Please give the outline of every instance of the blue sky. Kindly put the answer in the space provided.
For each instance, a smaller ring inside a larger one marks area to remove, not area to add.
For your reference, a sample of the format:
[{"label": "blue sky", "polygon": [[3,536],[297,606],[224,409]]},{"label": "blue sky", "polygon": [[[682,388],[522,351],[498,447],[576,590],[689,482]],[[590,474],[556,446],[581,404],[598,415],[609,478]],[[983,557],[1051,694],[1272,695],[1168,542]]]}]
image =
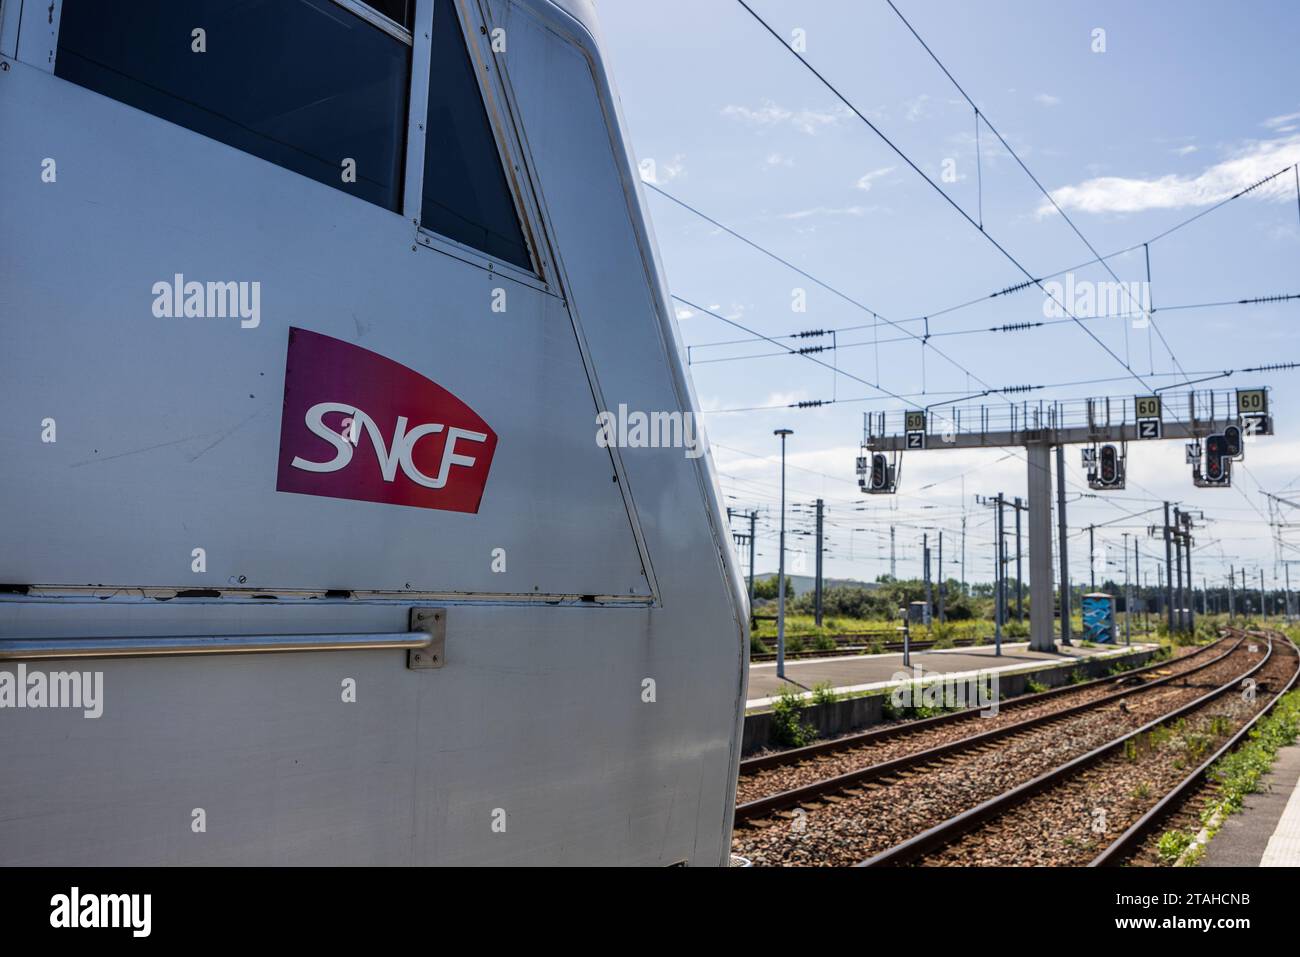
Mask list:
[{"label": "blue sky", "polygon": [[[1293,2],[967,2],[895,0],[899,9],[1098,252],[1107,253],[1145,241],[1271,173],[1300,162],[1300,101],[1292,77],[1300,14]],[[630,135],[647,179],[917,335],[926,316],[1024,280],[1021,272],[733,0],[603,0],[598,8]],[[1044,296],[1034,289],[931,318],[929,347],[889,326],[838,333],[839,350],[818,357],[921,406],[989,387],[1054,385],[1019,397],[1031,401],[1143,394],[1124,363],[1152,385],[1177,385],[1181,378],[1157,328],[1187,377],[1300,358],[1294,330],[1300,301],[1162,312],[1161,307],[1300,292],[1300,216],[1293,170],[1150,246],[1154,329],[1112,315],[1086,323],[1117,360],[1072,322],[1015,333],[937,334],[1043,319]],[[791,529],[807,529],[812,498],[827,500],[828,575],[870,578],[888,570],[888,528],[895,525],[899,576],[918,573],[920,535],[944,530],[947,573],[958,578],[960,528],[966,517],[966,578],[987,581],[992,570],[990,515],[974,495],[1025,495],[1025,463],[1003,449],[905,454],[898,496],[860,496],[853,471],[865,411],[900,410],[906,403],[802,358],[785,354],[712,316],[682,307],[677,312],[728,506],[760,509],[759,569],[776,566],[777,427],[791,427],[788,480]],[[805,41],[804,57],[1036,277],[1090,260],[1092,256],[986,126],[976,152],[974,112],[884,0],[751,0],[751,5],[784,39]],[[1123,532],[1141,536],[1143,574],[1153,577],[1164,547],[1145,534],[1165,498],[1206,514],[1195,552],[1196,578],[1223,581],[1229,562],[1283,580],[1265,490],[1300,499],[1300,370],[1232,376],[1200,387],[1226,389],[1270,384],[1278,435],[1253,441],[1230,489],[1195,489],[1180,441],[1130,446],[1128,489],[1089,498],[1077,448],[1067,450],[1071,566],[1076,581],[1087,578],[1087,524],[1119,563]],[[647,199],[671,291],[767,336],[873,323],[867,314],[648,190]],[[1120,281],[1146,279],[1142,250],[1110,262]],[[795,535],[789,565],[811,569],[810,541]],[[761,408],[833,397],[836,404],[817,409]],[[1076,280],[1110,280],[1096,265],[1074,271]],[[806,313],[791,310],[795,288],[806,289]],[[1094,52],[1096,29],[1105,30],[1105,51]]]}]

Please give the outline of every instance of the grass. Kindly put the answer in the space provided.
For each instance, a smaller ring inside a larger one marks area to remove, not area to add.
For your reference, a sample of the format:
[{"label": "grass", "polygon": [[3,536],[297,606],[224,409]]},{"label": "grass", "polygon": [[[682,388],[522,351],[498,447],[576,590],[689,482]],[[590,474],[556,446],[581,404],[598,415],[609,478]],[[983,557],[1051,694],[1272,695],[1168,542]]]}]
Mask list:
[{"label": "grass", "polygon": [[1279,749],[1294,742],[1300,732],[1300,691],[1292,691],[1282,698],[1271,713],[1252,728],[1245,744],[1219,761],[1210,772],[1210,777],[1219,785],[1220,793],[1218,802],[1214,809],[1228,815],[1240,810],[1245,796],[1258,790],[1259,781],[1271,766]]},{"label": "grass", "polygon": [[[803,639],[810,645],[819,637],[830,639],[837,635],[852,634],[868,636],[866,640],[894,641],[902,639],[899,619],[862,619],[843,616],[823,616],[823,627],[817,628],[814,615],[788,613],[784,622],[787,644],[795,637]],[[924,625],[912,624],[911,636],[914,641],[949,638],[953,641],[975,639],[992,640],[993,623],[987,620],[972,619],[964,621],[942,622],[934,621],[928,631]],[[764,642],[775,642],[778,622],[768,619],[759,619],[755,633]],[[1009,623],[1004,629],[1004,635],[1011,635]]]},{"label": "grass", "polygon": [[833,691],[831,682],[827,681],[814,685],[812,698],[812,702],[817,705],[825,705],[834,703],[839,700],[839,696]]},{"label": "grass", "polygon": [[[1220,760],[1210,769],[1209,778],[1219,786],[1215,798],[1204,807],[1201,813],[1201,822],[1208,828],[1217,820],[1211,831],[1212,837],[1224,818],[1241,810],[1246,796],[1259,790],[1261,780],[1271,767],[1280,748],[1295,742],[1300,733],[1300,691],[1292,691],[1281,698],[1269,715],[1258,721],[1248,734],[1246,742]],[[1181,831],[1171,830],[1162,835],[1157,846],[1158,854],[1169,863],[1175,862],[1191,844],[1192,838]],[[1193,864],[1201,857],[1202,848],[1188,855],[1186,863]]]}]

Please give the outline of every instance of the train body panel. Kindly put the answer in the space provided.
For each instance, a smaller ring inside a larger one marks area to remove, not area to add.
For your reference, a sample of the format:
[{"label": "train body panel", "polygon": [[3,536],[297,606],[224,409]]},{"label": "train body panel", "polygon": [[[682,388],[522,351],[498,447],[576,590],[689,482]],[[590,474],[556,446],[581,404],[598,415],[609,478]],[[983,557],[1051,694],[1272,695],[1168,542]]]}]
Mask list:
[{"label": "train body panel", "polygon": [[[0,555],[0,639],[63,640],[292,635],[406,632],[412,607],[446,609],[446,658],[436,670],[411,669],[403,649],[3,660],[0,671],[101,673],[102,715],[46,707],[0,708],[0,863],[723,863],[727,857],[747,657],[746,614],[707,447],[610,447],[598,438],[597,413],[620,408],[692,418],[697,407],[681,363],[666,293],[590,7],[528,0],[454,5],[534,266],[507,261],[418,224],[422,186],[423,104],[436,5],[414,5],[406,160],[397,209],[367,200],[57,75],[58,32],[75,18],[61,1],[37,30],[30,1],[4,0],[0,12],[0,137],[0,321],[3,325],[0,493],[10,508]],[[257,311],[186,317],[189,284],[235,283],[234,301],[258,282]],[[361,4],[338,3],[335,19],[365,14]],[[498,26],[509,52],[492,48]]]}]

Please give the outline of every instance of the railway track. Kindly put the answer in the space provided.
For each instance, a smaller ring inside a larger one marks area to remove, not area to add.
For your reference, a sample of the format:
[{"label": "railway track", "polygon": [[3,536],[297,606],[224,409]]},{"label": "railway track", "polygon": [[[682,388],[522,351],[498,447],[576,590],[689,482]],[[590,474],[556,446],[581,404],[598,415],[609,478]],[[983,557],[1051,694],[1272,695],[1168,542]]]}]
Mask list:
[{"label": "railway track", "polygon": [[[1039,866],[1119,863],[1138,846],[1174,803],[1199,780],[1218,757],[1234,746],[1279,696],[1294,685],[1300,662],[1295,646],[1282,636],[1249,635],[1247,642],[1267,646],[1263,656],[1246,671],[1087,752],[1060,763],[1036,777],[957,814],[861,862],[867,866],[910,864],[930,866]],[[1254,681],[1253,694],[1238,694],[1246,681]]]},{"label": "railway track", "polygon": [[1179,660],[1176,671],[1115,692],[1113,679],[1108,693],[1043,714],[974,735],[959,732],[957,739],[827,777],[816,778],[804,785],[739,805],[732,851],[759,864],[853,864],[872,857],[1115,739],[1201,697],[1208,690],[1233,682],[1260,664],[1264,653],[1237,638],[1227,650],[1204,661]]},{"label": "railway track", "polygon": [[1116,693],[1130,694],[1140,686],[1147,687],[1173,680],[1204,663],[1216,648],[1222,651],[1223,638],[1172,661],[1161,662],[1109,676],[999,702],[997,715],[988,716],[978,707],[885,727],[744,760],[739,769],[737,820],[742,821],[780,807],[785,807],[855,780],[851,775],[879,776],[882,763],[961,742],[978,734],[988,740],[1016,729],[1024,722],[1045,720],[1073,706],[1083,706]]},{"label": "railway track", "polygon": [[1265,696],[1263,706],[1211,755],[1168,790],[1164,797],[1143,812],[1125,831],[1089,862],[1089,866],[1164,866],[1170,862],[1158,851],[1158,836],[1167,829],[1178,828],[1195,835],[1202,826],[1200,810],[1220,789],[1209,777],[1209,772],[1216,762],[1240,744],[1257,722],[1268,714],[1284,694],[1295,689],[1300,681],[1300,655],[1294,643],[1288,640],[1283,647],[1283,655],[1293,663],[1293,670],[1280,687],[1272,688],[1266,685],[1267,679],[1260,679],[1259,693]]}]

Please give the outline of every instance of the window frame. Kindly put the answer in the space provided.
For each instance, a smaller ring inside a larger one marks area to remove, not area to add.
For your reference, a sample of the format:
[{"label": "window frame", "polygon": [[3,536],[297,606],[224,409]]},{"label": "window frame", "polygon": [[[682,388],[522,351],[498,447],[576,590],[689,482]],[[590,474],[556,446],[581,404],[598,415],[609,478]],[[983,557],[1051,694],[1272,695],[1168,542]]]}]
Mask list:
[{"label": "window frame", "polygon": [[[474,0],[416,0],[412,79],[410,103],[412,122],[408,137],[407,175],[406,214],[414,223],[416,244],[442,252],[552,295],[560,296],[554,282],[555,275],[529,163],[516,122],[517,110],[490,46],[490,34],[484,31],[490,20]],[[434,3],[453,4],[493,136],[501,165],[533,265],[532,272],[421,225],[420,220],[423,186],[425,130],[432,73],[431,62]],[[417,72],[423,72],[420,90],[415,89]],[[419,140],[418,153],[413,147],[416,136]]]},{"label": "window frame", "polygon": [[[563,297],[538,198],[539,192],[517,120],[518,112],[503,68],[492,51],[486,11],[478,0],[416,0],[412,31],[359,0],[330,0],[333,4],[411,47],[411,61],[403,185],[399,214],[415,226],[414,243],[449,255],[557,297]],[[424,154],[431,74],[432,32],[434,3],[453,3],[496,146],[497,152],[533,265],[530,271],[426,228],[419,223],[423,193]],[[63,0],[2,0],[4,41],[14,44],[15,59],[54,74]],[[290,175],[303,176],[294,170],[278,166]]]},{"label": "window frame", "polygon": [[[329,0],[333,5],[355,16],[408,47],[410,62],[405,140],[401,154],[404,165],[397,210],[361,197],[353,196],[393,215],[411,216],[409,209],[411,139],[416,130],[416,103],[412,98],[420,89],[424,90],[419,106],[420,113],[427,109],[427,91],[428,55],[424,56],[425,82],[416,83],[419,65],[414,33],[359,0]],[[30,0],[0,0],[0,29],[8,26],[5,12],[15,6],[18,13],[15,59],[55,75],[63,0],[49,0],[48,8],[43,1],[36,4]],[[256,154],[247,154],[292,175],[315,181],[312,177]],[[219,139],[162,117],[154,118],[187,129],[215,143],[223,143]],[[423,154],[423,122],[419,126],[421,163]],[[9,39],[6,30],[0,44]],[[418,0],[417,14],[424,1]],[[414,215],[418,216],[418,201]]]},{"label": "window frame", "polygon": [[335,4],[343,8],[409,46],[413,46],[413,34],[402,25],[382,14],[361,0],[331,0]]}]

